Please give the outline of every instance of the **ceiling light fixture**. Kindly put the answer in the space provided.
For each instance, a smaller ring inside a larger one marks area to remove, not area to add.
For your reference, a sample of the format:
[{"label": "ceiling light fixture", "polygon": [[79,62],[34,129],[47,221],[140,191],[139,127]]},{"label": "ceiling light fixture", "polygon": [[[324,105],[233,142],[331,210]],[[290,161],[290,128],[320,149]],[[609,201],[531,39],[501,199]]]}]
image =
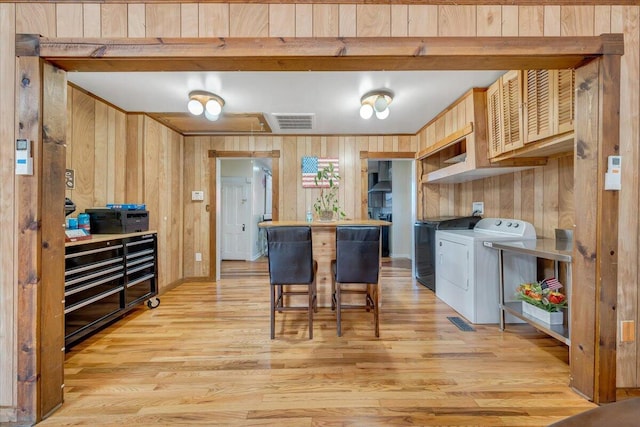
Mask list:
[{"label": "ceiling light fixture", "polygon": [[196,116],[204,114],[207,119],[211,121],[215,121],[218,120],[222,111],[222,107],[225,105],[225,101],[219,96],[206,91],[197,90],[189,93],[189,100],[187,106],[189,112]]},{"label": "ceiling light fixture", "polygon": [[386,90],[377,90],[369,92],[362,96],[361,101],[360,114],[361,118],[368,119],[372,117],[374,112],[378,119],[383,120],[389,116],[389,106],[393,100],[393,93]]}]

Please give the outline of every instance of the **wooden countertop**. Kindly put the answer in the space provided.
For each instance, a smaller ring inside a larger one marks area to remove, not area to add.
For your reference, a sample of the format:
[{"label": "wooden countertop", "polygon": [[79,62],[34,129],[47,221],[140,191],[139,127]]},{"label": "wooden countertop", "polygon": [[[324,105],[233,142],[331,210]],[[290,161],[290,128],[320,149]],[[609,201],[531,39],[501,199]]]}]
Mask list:
[{"label": "wooden countertop", "polygon": [[285,226],[310,226],[313,228],[334,228],[337,226],[388,226],[392,224],[391,222],[381,220],[369,219],[363,220],[349,220],[327,221],[315,221],[311,222],[290,220],[284,221],[264,221],[259,223],[258,226],[262,228]]},{"label": "wooden countertop", "polygon": [[155,234],[158,232],[154,230],[148,230],[150,231],[136,232],[132,233],[110,234],[92,234],[90,239],[85,239],[76,241],[66,242],[65,247],[73,246],[91,243],[101,242],[110,240],[119,239],[130,237],[140,236],[150,234]]}]

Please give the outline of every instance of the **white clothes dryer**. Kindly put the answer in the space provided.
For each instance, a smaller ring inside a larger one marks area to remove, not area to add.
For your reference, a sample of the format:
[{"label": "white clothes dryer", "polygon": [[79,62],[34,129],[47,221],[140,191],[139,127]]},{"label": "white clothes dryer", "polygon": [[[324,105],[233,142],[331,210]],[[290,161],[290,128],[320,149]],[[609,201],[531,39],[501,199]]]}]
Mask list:
[{"label": "white clothes dryer", "polygon": [[[499,276],[498,251],[486,246],[483,242],[502,241],[516,241],[536,239],[535,227],[529,222],[514,219],[484,218],[478,222],[473,230],[436,230],[436,296],[454,309],[473,324],[498,324],[500,319],[499,296]],[[505,278],[511,285],[504,287],[508,293],[512,287],[514,293],[516,286],[536,276],[536,257],[514,253],[505,253],[503,263]],[[515,322],[515,317],[508,320],[508,323]]]}]

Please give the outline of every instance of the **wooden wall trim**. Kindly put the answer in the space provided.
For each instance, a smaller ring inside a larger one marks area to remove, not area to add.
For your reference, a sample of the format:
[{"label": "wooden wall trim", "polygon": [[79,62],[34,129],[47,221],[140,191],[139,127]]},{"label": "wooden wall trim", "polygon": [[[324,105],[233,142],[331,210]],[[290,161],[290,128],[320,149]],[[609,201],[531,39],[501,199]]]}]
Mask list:
[{"label": "wooden wall trim", "polygon": [[262,151],[228,151],[208,150],[208,158],[236,158],[240,157],[245,158],[280,158],[280,150]]},{"label": "wooden wall trim", "polygon": [[[410,152],[378,152],[364,151],[360,151],[360,158],[363,159],[415,159],[416,153],[412,151]],[[366,180],[363,182],[367,182]]]},{"label": "wooden wall trim", "polygon": [[[608,34],[595,37],[411,37],[396,38],[388,37],[354,38],[181,38],[102,39],[40,38],[40,55],[65,70],[88,71],[185,71],[194,69],[263,71],[274,70],[345,70],[478,69],[575,68],[604,53],[622,54],[624,48],[622,34]],[[162,60],[150,61],[150,57]]]}]

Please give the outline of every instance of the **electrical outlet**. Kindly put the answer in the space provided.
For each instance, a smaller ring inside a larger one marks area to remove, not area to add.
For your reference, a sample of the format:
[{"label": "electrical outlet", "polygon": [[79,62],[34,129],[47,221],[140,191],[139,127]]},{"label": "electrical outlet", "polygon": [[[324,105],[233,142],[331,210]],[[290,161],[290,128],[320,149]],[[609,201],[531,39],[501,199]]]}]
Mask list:
[{"label": "electrical outlet", "polygon": [[483,215],[484,213],[484,203],[482,202],[472,202],[472,214],[475,215]]},{"label": "electrical outlet", "polygon": [[204,191],[192,191],[192,201],[203,201],[204,199]]},{"label": "electrical outlet", "polygon": [[196,252],[195,255],[195,261],[197,262],[201,262],[202,260],[202,254],[200,252]]}]

